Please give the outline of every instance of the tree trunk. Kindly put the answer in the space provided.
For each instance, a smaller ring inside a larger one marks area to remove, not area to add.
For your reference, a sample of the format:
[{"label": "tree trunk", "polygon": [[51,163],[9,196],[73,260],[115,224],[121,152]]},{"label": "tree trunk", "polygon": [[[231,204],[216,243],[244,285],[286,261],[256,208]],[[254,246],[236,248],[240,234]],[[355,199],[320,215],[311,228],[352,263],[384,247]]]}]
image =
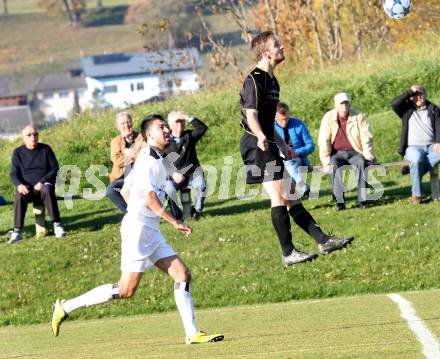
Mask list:
[{"label": "tree trunk", "polygon": [[64,6],[69,19],[69,21],[71,24],[75,24],[73,23],[75,22],[73,17],[72,14],[68,1],[69,0],[63,0]]},{"label": "tree trunk", "polygon": [[6,16],[8,15],[8,0],[3,0],[3,15]]},{"label": "tree trunk", "polygon": [[265,0],[265,5],[267,9],[267,11],[269,15],[270,25],[271,23],[272,30],[275,34],[277,33],[276,29],[276,25],[274,17],[272,11],[271,7],[268,0]]}]

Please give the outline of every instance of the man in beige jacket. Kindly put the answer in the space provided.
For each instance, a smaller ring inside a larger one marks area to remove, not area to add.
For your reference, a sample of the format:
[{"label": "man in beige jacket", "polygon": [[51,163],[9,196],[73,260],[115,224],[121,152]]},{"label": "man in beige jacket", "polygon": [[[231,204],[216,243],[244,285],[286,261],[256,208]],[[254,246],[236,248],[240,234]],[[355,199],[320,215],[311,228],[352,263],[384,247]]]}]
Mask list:
[{"label": "man in beige jacket", "polygon": [[321,123],[318,141],[320,160],[324,168],[330,175],[333,191],[333,195],[336,201],[336,210],[345,210],[343,178],[344,170],[343,166],[348,165],[357,169],[355,172],[358,177],[358,199],[360,208],[367,208],[367,178],[365,169],[370,162],[374,162],[375,158],[373,148],[373,140],[368,121],[365,115],[355,109],[351,108],[351,104],[350,97],[345,93],[338,93],[334,98],[335,104],[335,108],[324,115]]},{"label": "man in beige jacket", "polygon": [[142,136],[133,130],[133,122],[130,113],[126,112],[119,112],[116,117],[116,126],[121,134],[111,140],[110,156],[113,165],[110,177],[110,183],[106,190],[106,193],[110,200],[125,214],[127,213],[127,206],[126,202],[119,192],[123,186],[125,177],[130,171],[143,143]]}]

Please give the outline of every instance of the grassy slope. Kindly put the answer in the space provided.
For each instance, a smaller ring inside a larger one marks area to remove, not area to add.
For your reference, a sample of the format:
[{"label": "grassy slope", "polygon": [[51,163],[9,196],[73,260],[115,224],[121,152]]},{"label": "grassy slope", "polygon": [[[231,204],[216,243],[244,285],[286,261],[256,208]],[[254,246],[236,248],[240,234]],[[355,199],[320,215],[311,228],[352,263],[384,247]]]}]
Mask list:
[{"label": "grassy slope", "polygon": [[[321,198],[305,203],[324,229],[357,236],[356,242],[350,250],[327,257],[321,257],[314,263],[284,270],[280,265],[279,250],[268,216],[268,201],[261,197],[245,201],[235,199],[235,180],[227,198],[210,197],[207,202],[206,215],[202,221],[194,224],[195,232],[189,240],[177,240],[178,236],[167,224],[163,228],[166,236],[191,267],[195,278],[193,289],[196,306],[211,307],[249,303],[274,302],[286,300],[439,287],[435,268],[439,266],[437,233],[440,229],[438,203],[430,203],[416,208],[408,203],[409,178],[400,176],[397,170],[391,170],[385,178],[386,193],[368,212],[355,209],[336,214],[331,203],[327,181],[323,182]],[[28,240],[16,246],[0,246],[1,265],[0,278],[8,278],[0,283],[1,324],[37,323],[46,320],[50,312],[49,303],[55,296],[71,297],[100,283],[115,281],[118,276],[120,214],[104,199],[96,202],[75,200],[73,209],[68,210],[62,205],[61,210],[70,235],[64,240],[56,240],[50,237],[44,240]],[[401,57],[398,72],[391,61],[379,59],[364,64],[335,66],[325,71],[293,76],[288,73],[289,67],[282,67],[279,72],[282,88],[282,99],[290,103],[296,115],[308,121],[315,139],[322,113],[330,107],[332,94],[346,88],[353,96],[355,105],[369,114],[379,157],[382,162],[398,159],[396,153],[400,122],[387,108],[390,98],[415,82],[425,83],[434,101],[439,99],[437,50],[433,49],[430,53]],[[151,112],[164,113],[178,106],[206,121],[210,129],[199,150],[202,163],[216,166],[220,172],[225,156],[233,156],[235,166],[239,165],[238,91],[240,84],[236,81],[227,87],[164,103],[134,108],[136,120]],[[53,145],[61,164],[77,164],[83,171],[91,164],[108,164],[108,142],[115,133],[113,127],[113,112],[97,115],[85,114],[76,120],[45,131],[42,140]],[[155,312],[174,308],[170,283],[162,280],[164,275],[149,271],[137,297],[127,303],[119,303],[78,312],[76,318]],[[0,150],[0,192],[10,198],[12,193],[7,174],[12,149],[18,143],[5,143]],[[302,249],[317,250],[305,234],[294,228],[295,241]],[[12,215],[12,207],[0,207],[0,224],[3,231],[9,228]],[[33,231],[29,215],[25,234],[31,238]]]},{"label": "grassy slope", "polygon": [[[210,332],[219,331],[225,335],[225,342],[207,345],[184,347],[181,326],[177,312],[155,315],[72,322],[68,320],[62,324],[60,338],[52,338],[48,324],[13,328],[1,328],[0,357],[21,357],[46,358],[64,357],[85,358],[241,358],[288,358],[305,359],[342,358],[385,359],[404,358],[410,359],[423,358],[419,343],[400,316],[397,305],[383,295],[374,296],[370,295],[317,301],[303,301],[264,305],[231,307],[212,310],[197,310],[196,315],[201,326]],[[403,296],[413,301],[415,310],[433,332],[438,335],[439,290],[408,293]],[[427,307],[432,312],[423,314]]]},{"label": "grassy slope", "polygon": [[[0,76],[8,76],[11,91],[27,92],[31,90],[36,79],[40,76],[48,73],[63,72],[65,64],[79,61],[80,56],[107,52],[138,51],[142,50],[142,37],[137,33],[135,24],[117,24],[102,26],[70,28],[65,14],[54,16],[49,16],[38,7],[35,0],[9,0],[9,16],[0,18],[0,33],[8,35],[0,37]],[[110,11],[112,7],[130,4],[128,0],[106,0],[104,3],[106,11]],[[87,19],[91,20],[94,15],[97,19],[100,15],[95,12],[96,1],[89,1]]]}]

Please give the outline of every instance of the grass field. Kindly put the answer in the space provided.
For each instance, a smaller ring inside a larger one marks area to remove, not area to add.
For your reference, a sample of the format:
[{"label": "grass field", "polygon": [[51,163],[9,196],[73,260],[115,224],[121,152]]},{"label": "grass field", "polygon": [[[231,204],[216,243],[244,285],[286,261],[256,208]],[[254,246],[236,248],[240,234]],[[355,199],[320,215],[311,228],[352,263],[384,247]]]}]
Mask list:
[{"label": "grass field", "polygon": [[[182,358],[284,358],[314,358],[318,359],[329,358],[414,359],[423,358],[420,344],[400,315],[397,305],[384,295],[369,295],[322,300],[287,302],[279,304],[227,307],[210,310],[197,310],[196,315],[200,326],[212,332],[217,330],[226,336],[223,342],[198,346],[187,346],[183,345],[182,330],[177,312],[153,315],[84,321],[64,321],[59,338],[53,338],[48,319],[47,323],[32,326],[0,328],[0,358]],[[412,302],[417,314],[433,334],[440,336],[440,312],[439,290],[403,293],[404,297]]]},{"label": "grass field", "polygon": [[[148,271],[134,299],[75,312],[63,328],[63,335],[54,342],[48,327],[51,311],[50,304],[56,297],[69,298],[101,284],[114,282],[118,279],[120,247],[119,228],[122,216],[106,198],[95,201],[74,198],[71,209],[60,202],[61,214],[69,236],[59,240],[50,235],[40,239],[35,239],[32,216],[29,210],[24,229],[25,240],[16,245],[0,245],[0,338],[0,356],[13,357],[144,357],[158,355],[163,357],[326,358],[419,358],[421,354],[419,345],[400,317],[397,307],[385,294],[393,292],[411,292],[404,295],[413,301],[418,313],[438,336],[438,290],[418,292],[414,291],[440,288],[438,273],[440,266],[438,234],[440,230],[439,203],[426,199],[422,206],[409,204],[410,179],[400,175],[399,169],[389,169],[384,177],[379,178],[385,189],[384,195],[367,210],[357,209],[354,191],[347,195],[348,210],[335,212],[327,178],[323,179],[318,198],[304,203],[325,231],[356,237],[352,246],[340,252],[320,257],[314,262],[285,269],[281,266],[279,246],[269,218],[269,203],[265,195],[239,200],[237,171],[241,163],[238,146],[240,136],[238,98],[240,81],[234,79],[225,86],[155,104],[131,108],[137,126],[144,116],[180,108],[206,122],[210,129],[199,145],[200,160],[207,171],[213,193],[208,197],[202,220],[193,224],[194,234],[186,240],[165,224],[161,227],[167,239],[190,267],[194,278],[192,292],[202,327],[210,331],[218,329],[225,332],[227,340],[217,345],[187,348],[182,344],[181,329],[175,310],[171,282],[156,271]],[[352,95],[353,105],[366,113],[370,119],[378,160],[383,163],[398,160],[400,121],[389,109],[389,101],[417,81],[426,85],[430,99],[439,104],[440,94],[438,48],[421,48],[416,52],[377,56],[361,63],[339,65],[303,73],[286,64],[277,73],[282,88],[281,99],[289,103],[295,115],[305,120],[316,140],[322,114],[332,107],[332,96],[344,89]],[[75,165],[82,173],[78,195],[91,186],[85,179],[85,171],[92,165],[109,166],[109,141],[116,133],[114,126],[114,111],[84,113],[72,120],[42,131],[40,140],[52,146],[61,165]],[[15,192],[9,178],[11,152],[18,142],[0,141],[0,193],[11,201]],[[301,249],[317,251],[316,244],[294,225],[293,240]],[[12,227],[12,205],[0,206],[0,231],[4,233]],[[316,151],[311,157],[312,164],[319,164]],[[125,354],[132,342],[133,352]],[[105,173],[98,178],[107,183]]]}]

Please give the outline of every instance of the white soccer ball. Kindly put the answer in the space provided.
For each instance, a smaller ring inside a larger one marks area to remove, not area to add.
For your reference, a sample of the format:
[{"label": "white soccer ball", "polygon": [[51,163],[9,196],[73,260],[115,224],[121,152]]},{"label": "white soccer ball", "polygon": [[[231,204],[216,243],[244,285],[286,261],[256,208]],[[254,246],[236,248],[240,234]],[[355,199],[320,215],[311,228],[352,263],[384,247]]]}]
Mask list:
[{"label": "white soccer ball", "polygon": [[384,9],[387,15],[393,19],[401,19],[409,14],[412,8],[412,0],[384,0]]}]

